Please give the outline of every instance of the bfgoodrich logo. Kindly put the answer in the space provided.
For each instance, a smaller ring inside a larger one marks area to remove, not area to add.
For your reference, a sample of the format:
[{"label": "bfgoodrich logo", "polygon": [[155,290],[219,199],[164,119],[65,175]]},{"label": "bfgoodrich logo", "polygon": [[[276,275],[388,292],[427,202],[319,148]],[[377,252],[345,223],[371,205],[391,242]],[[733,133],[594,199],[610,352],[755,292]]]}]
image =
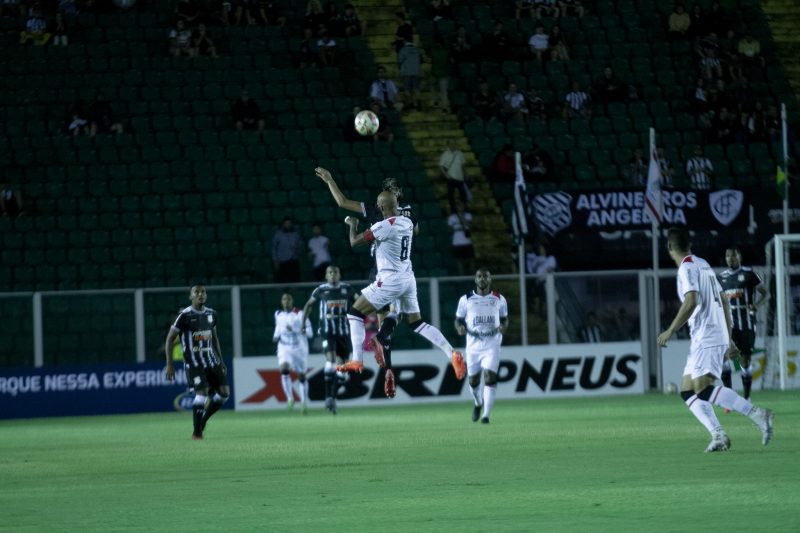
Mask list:
[{"label": "bfgoodrich logo", "polygon": [[709,206],[714,216],[722,225],[727,226],[733,222],[740,213],[742,208],[744,195],[742,191],[727,189],[713,192],[709,194]]}]

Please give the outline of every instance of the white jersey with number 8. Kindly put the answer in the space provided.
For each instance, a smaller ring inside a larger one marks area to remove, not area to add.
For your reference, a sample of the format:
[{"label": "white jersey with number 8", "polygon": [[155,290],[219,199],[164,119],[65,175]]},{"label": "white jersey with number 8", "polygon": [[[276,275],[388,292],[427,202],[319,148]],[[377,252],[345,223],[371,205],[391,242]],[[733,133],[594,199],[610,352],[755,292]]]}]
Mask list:
[{"label": "white jersey with number 8", "polygon": [[707,261],[694,255],[689,255],[683,259],[678,269],[677,282],[678,296],[683,303],[687,292],[697,292],[697,305],[688,321],[690,331],[692,352],[698,349],[716,346],[726,346],[730,343],[721,295],[722,288],[718,281],[714,272]]},{"label": "white jersey with number 8", "polygon": [[378,274],[385,272],[393,272],[400,273],[413,272],[412,264],[410,259],[413,235],[413,223],[409,218],[402,216],[394,216],[374,224],[364,232],[365,241],[375,243],[375,254]]}]

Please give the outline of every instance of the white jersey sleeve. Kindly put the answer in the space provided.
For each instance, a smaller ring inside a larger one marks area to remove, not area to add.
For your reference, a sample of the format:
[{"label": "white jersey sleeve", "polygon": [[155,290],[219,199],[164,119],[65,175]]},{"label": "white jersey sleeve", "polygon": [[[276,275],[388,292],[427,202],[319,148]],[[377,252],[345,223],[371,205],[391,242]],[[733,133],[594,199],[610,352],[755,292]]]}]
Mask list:
[{"label": "white jersey sleeve", "polygon": [[500,299],[498,312],[499,310],[499,315],[500,319],[503,319],[508,317],[508,307],[507,302],[504,296],[500,295],[499,298]]},{"label": "white jersey sleeve", "polygon": [[276,311],[274,314],[275,326],[273,336],[273,341],[277,341],[280,339],[280,335],[281,325],[280,327],[281,319],[281,315],[280,311]]},{"label": "white jersey sleeve", "polygon": [[467,315],[467,296],[461,296],[458,303],[456,313],[456,317],[459,318],[465,319]]},{"label": "white jersey sleeve", "polygon": [[689,292],[697,292],[697,304],[688,322],[693,349],[727,345],[729,338],[724,308],[722,304],[722,288],[713,270],[705,260],[696,256],[690,255],[685,258],[679,266],[677,280],[678,295],[682,303]]}]

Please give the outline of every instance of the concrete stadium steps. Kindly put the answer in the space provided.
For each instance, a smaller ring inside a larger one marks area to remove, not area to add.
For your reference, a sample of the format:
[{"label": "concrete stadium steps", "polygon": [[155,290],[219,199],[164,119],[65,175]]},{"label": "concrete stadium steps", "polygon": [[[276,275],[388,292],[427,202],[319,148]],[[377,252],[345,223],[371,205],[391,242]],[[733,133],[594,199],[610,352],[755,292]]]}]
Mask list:
[{"label": "concrete stadium steps", "polygon": [[[510,268],[510,232],[474,153],[455,115],[448,111],[435,108],[423,108],[422,110],[406,111],[400,117],[408,138],[425,167],[427,177],[434,188],[443,213],[448,212],[446,185],[439,172],[438,160],[449,139],[453,139],[465,155],[474,197],[472,211],[475,221],[471,236],[476,252],[476,260],[496,272],[508,272]],[[393,42],[396,29],[395,12],[400,11],[409,12],[402,0],[354,0],[353,4],[356,8],[360,17],[366,24],[366,43],[373,55],[376,66],[384,66],[392,79],[399,81],[399,74]],[[423,63],[423,85],[420,96],[423,107],[434,98],[425,81],[430,71],[430,61]]]},{"label": "concrete stadium steps", "polygon": [[772,0],[768,2],[761,2],[761,8],[769,24],[776,47],[776,53],[787,74],[790,84],[794,90],[796,97],[800,92],[800,34],[797,30],[800,25],[800,3],[793,0]]}]

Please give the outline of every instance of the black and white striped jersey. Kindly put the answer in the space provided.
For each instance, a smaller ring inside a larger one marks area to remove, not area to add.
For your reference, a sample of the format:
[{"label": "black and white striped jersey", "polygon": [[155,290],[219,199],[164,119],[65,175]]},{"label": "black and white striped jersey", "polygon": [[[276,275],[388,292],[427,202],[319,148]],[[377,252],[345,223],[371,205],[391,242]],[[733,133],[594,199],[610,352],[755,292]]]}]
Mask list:
[{"label": "black and white striped jersey", "polygon": [[318,302],[319,309],[318,322],[318,334],[323,335],[347,336],[350,332],[347,316],[347,309],[354,301],[355,289],[348,283],[341,282],[334,286],[329,283],[323,283],[313,291],[311,297]]},{"label": "black and white striped jersey", "polygon": [[197,310],[192,305],[181,311],[171,328],[179,333],[183,350],[185,365],[192,368],[211,368],[221,365],[220,356],[215,352],[213,340],[213,331],[217,323],[217,312],[207,307]]},{"label": "black and white striped jersey", "polygon": [[729,300],[732,318],[732,330],[754,330],[756,323],[755,312],[751,310],[751,305],[755,303],[755,295],[756,289],[762,282],[760,276],[750,267],[742,266],[735,270],[727,269],[717,276],[722,287],[724,297]]}]

